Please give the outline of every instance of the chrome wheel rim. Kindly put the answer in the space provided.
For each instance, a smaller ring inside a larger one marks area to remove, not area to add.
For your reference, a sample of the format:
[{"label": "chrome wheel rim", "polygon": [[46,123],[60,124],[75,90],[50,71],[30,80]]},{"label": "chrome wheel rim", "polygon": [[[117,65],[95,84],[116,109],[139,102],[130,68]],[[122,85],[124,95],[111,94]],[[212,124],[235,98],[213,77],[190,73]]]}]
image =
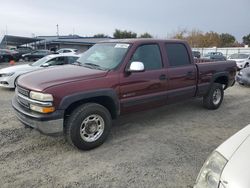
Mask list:
[{"label": "chrome wheel rim", "polygon": [[217,105],[220,103],[221,99],[222,96],[221,91],[220,89],[216,89],[213,94],[213,102],[216,106]]},{"label": "chrome wheel rim", "polygon": [[103,133],[104,131],[105,124],[104,120],[101,116],[96,114],[92,114],[85,118],[81,124],[80,129],[80,134],[82,139],[87,142],[93,142],[99,139]]}]

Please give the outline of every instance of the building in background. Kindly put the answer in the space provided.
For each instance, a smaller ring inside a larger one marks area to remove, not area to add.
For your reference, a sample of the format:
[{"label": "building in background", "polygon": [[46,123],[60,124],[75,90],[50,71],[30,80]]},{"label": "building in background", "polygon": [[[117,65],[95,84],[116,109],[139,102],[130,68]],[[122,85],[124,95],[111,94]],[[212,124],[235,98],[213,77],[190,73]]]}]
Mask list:
[{"label": "building in background", "polygon": [[34,49],[44,49],[51,50],[55,51],[62,48],[71,48],[78,49],[79,52],[83,52],[85,51],[98,42],[105,41],[110,39],[112,38],[107,37],[103,38],[87,37],[82,37],[77,35],[59,36],[38,36],[33,38],[17,36],[7,35],[5,35],[2,40],[0,44],[0,48],[3,48],[14,49],[21,46],[31,47]]}]

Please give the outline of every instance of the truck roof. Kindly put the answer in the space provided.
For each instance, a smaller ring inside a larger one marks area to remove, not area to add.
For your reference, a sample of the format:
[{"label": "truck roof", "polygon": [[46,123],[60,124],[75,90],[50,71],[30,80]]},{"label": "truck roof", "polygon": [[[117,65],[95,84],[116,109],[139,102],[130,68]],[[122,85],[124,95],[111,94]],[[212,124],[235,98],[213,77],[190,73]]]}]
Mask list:
[{"label": "truck roof", "polygon": [[168,39],[160,39],[144,38],[132,38],[130,39],[111,39],[106,41],[102,41],[102,43],[112,42],[121,43],[129,43],[131,44],[136,43],[140,42],[138,43],[147,42],[185,42],[187,41],[177,39],[173,39],[169,40],[170,39],[166,40]]}]

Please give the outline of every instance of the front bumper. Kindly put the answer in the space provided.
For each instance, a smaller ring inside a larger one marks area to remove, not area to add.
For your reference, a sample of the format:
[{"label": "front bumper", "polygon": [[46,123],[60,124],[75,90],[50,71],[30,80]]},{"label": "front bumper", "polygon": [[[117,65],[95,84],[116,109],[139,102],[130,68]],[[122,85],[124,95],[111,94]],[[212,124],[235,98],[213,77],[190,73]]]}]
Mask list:
[{"label": "front bumper", "polygon": [[250,78],[245,77],[237,75],[236,77],[236,81],[241,84],[246,85],[250,85]]},{"label": "front bumper", "polygon": [[15,96],[12,100],[12,107],[14,108],[17,118],[24,124],[31,127],[36,129],[40,132],[47,135],[57,135],[63,133],[63,111],[58,110],[50,114],[40,114],[32,111],[28,109],[26,109],[19,104]]},{"label": "front bumper", "polygon": [[243,69],[245,65],[245,62],[241,62],[241,63],[236,62],[237,68],[239,69]]},{"label": "front bumper", "polygon": [[11,88],[15,88],[14,83],[14,79],[11,77],[0,77],[0,87]]}]

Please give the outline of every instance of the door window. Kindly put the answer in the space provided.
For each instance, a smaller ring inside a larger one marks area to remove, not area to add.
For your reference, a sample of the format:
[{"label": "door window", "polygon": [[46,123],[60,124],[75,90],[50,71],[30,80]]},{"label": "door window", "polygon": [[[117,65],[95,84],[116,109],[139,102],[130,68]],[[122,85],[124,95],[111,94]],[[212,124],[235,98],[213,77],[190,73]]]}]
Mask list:
[{"label": "door window", "polygon": [[178,66],[182,66],[189,65],[191,64],[188,52],[184,44],[178,43],[167,43],[166,46],[166,51],[168,59],[169,64],[173,67]]},{"label": "door window", "polygon": [[131,59],[131,62],[136,61],[142,62],[144,64],[145,70],[155,70],[160,69],[163,67],[162,64],[160,49],[159,49],[158,45],[154,44],[148,44],[150,45],[145,45],[138,47],[134,54],[133,55]]}]

